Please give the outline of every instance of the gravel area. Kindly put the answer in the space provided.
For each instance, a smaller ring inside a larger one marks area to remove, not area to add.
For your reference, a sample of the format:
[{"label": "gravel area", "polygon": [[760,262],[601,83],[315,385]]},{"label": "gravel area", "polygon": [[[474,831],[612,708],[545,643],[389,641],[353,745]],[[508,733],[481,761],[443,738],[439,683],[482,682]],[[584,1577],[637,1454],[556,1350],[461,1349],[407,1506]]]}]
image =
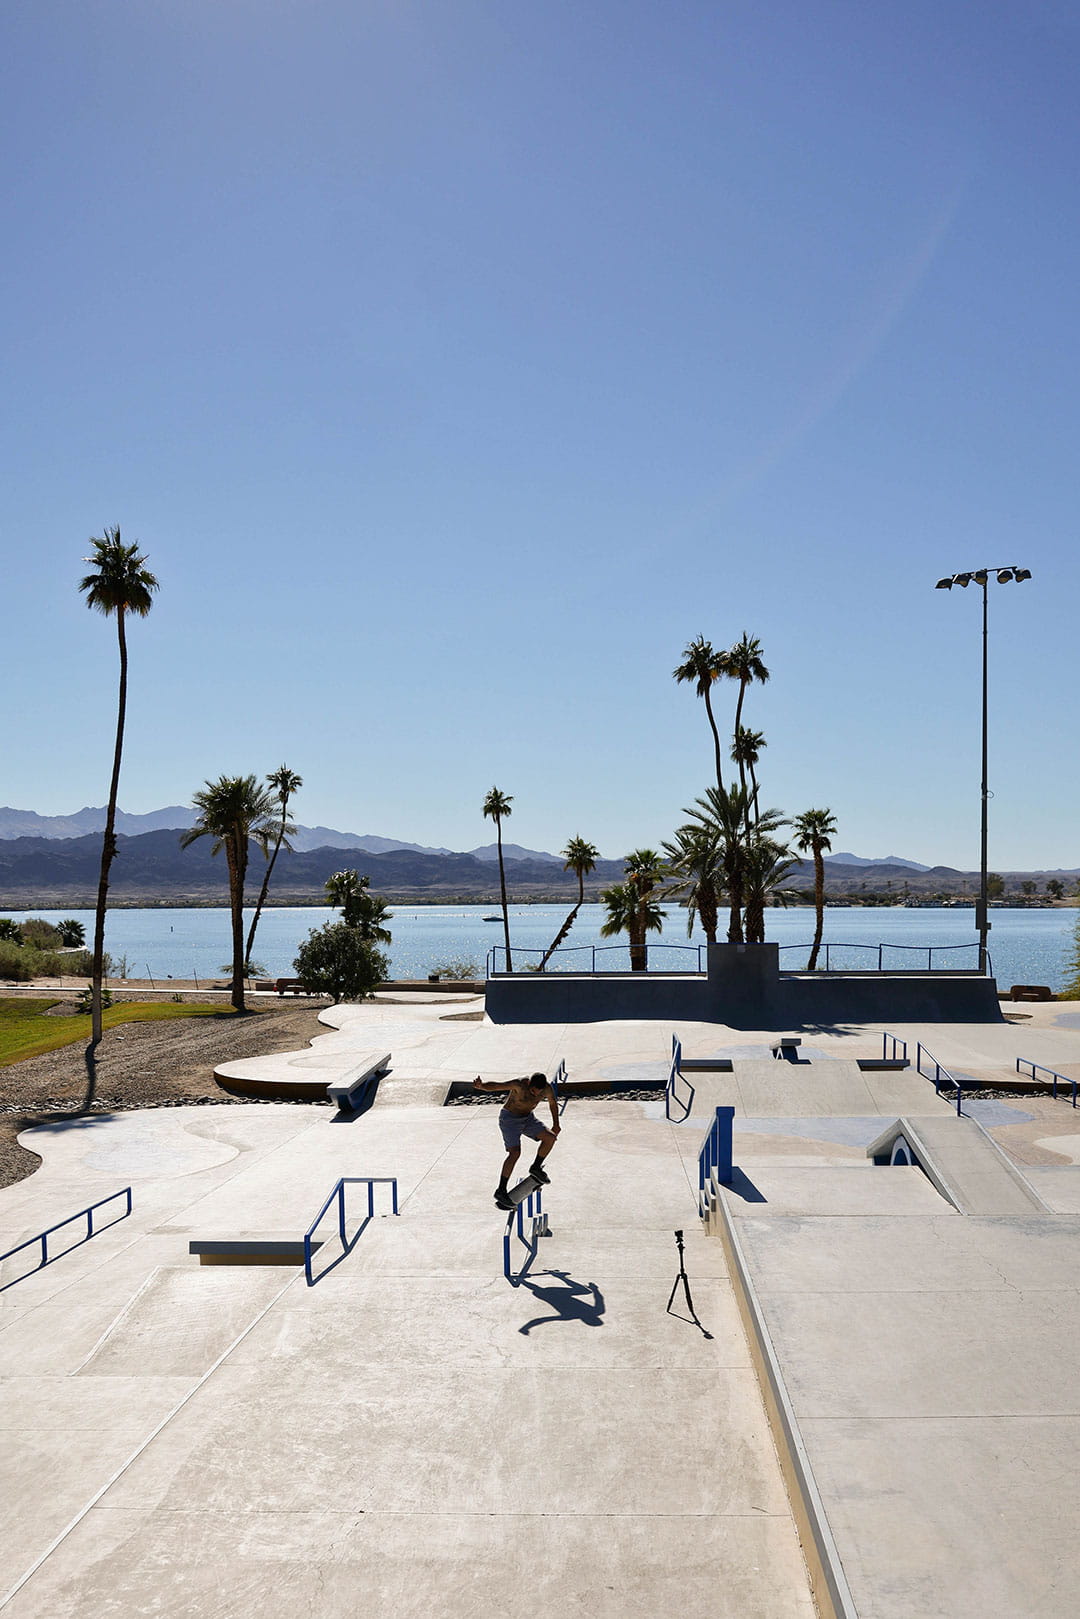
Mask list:
[{"label": "gravel area", "polygon": [[[252,1098],[227,1095],[213,1079],[213,1067],[229,1060],[301,1048],[326,1029],[317,1022],[317,1011],[329,1002],[314,1000],[257,1009],[240,1018],[225,1016],[125,1025],[106,1031],[98,1051],[96,1112],[191,1104],[264,1105]],[[54,1114],[73,1111],[81,1105],[85,1092],[84,1044],[79,1043],[0,1069],[0,1187],[11,1185],[32,1173],[42,1160],[18,1144],[17,1132]]]}]

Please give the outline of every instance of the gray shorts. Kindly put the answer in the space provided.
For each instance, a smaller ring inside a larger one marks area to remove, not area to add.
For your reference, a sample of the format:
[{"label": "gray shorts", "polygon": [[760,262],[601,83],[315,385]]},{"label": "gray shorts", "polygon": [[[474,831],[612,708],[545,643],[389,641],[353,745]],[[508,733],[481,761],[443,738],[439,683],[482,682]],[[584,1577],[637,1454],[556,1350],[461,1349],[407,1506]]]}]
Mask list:
[{"label": "gray shorts", "polygon": [[545,1132],[545,1128],[534,1114],[518,1115],[512,1113],[504,1107],[499,1113],[499,1124],[504,1144],[508,1151],[520,1146],[522,1134],[534,1140],[540,1140]]}]

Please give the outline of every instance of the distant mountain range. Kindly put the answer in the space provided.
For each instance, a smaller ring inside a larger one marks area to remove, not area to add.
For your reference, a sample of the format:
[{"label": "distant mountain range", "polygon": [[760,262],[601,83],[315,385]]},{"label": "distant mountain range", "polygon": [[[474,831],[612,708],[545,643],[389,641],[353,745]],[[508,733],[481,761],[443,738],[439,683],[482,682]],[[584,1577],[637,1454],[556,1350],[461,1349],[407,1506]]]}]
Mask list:
[{"label": "distant mountain range", "polygon": [[[394,901],[496,901],[499,892],[495,843],[466,852],[422,846],[372,834],[358,835],[323,827],[299,827],[293,852],[282,851],[276,864],[271,894],[273,903],[323,903],[325,880],[342,865],[343,851],[351,865],[370,877],[373,887]],[[0,909],[83,907],[94,904],[105,809],[88,807],[71,816],[45,817],[30,811],[0,809]],[[113,904],[223,904],[228,900],[224,861],[212,857],[208,839],[181,850],[177,832],[193,823],[191,808],[172,806],[141,816],[118,812],[118,847],[109,885]],[[829,897],[975,895],[978,874],[891,857],[878,861],[842,852],[826,857]],[[519,901],[572,898],[577,892],[576,876],[564,870],[562,856],[504,843],[512,899]],[[586,898],[595,900],[602,889],[623,879],[623,860],[602,859],[585,883]],[[1034,878],[1042,889],[1047,878],[1077,876],[1073,871],[1002,872],[1011,892],[1018,892],[1020,879]],[[791,870],[790,887],[808,892],[813,883],[813,863],[803,859]],[[256,883],[263,864],[256,857],[250,870]]]},{"label": "distant mountain range", "polygon": [[[45,816],[32,811],[0,807],[0,841],[31,837],[52,840],[72,839],[104,831],[106,808],[86,807],[69,816]],[[376,854],[400,851],[447,856],[455,852],[443,846],[426,846],[373,834],[358,835],[319,825],[309,826],[298,824],[296,835],[290,840],[297,853],[323,848],[351,849]],[[193,823],[195,816],[191,807],[174,805],[143,814],[133,814],[117,809],[116,832],[129,836],[168,829],[183,830]],[[503,843],[504,859],[509,862],[537,861],[562,865],[561,856],[530,850],[513,843]],[[491,844],[469,851],[477,860],[497,861],[497,844]]]}]

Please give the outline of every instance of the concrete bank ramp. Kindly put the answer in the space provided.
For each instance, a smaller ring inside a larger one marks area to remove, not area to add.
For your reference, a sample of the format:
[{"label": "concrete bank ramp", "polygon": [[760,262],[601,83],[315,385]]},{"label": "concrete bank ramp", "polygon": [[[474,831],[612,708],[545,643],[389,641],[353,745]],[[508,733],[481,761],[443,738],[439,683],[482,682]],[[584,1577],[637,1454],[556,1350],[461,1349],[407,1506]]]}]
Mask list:
[{"label": "concrete bank ramp", "polygon": [[1051,1210],[1008,1157],[975,1119],[954,1114],[947,1116],[909,1116],[896,1119],[866,1150],[876,1164],[917,1164],[940,1192],[963,1214],[985,1216],[1047,1215]]},{"label": "concrete bank ramp", "polygon": [[849,1118],[863,1116],[940,1112],[948,1116],[949,1103],[935,1097],[931,1083],[912,1070],[893,1072],[863,1072],[855,1059],[812,1060],[801,1064],[767,1058],[734,1058],[731,1073],[691,1073],[690,1082],[695,1086],[694,1117],[709,1115],[716,1105],[735,1105],[738,1117],[757,1118],[805,1116]]}]

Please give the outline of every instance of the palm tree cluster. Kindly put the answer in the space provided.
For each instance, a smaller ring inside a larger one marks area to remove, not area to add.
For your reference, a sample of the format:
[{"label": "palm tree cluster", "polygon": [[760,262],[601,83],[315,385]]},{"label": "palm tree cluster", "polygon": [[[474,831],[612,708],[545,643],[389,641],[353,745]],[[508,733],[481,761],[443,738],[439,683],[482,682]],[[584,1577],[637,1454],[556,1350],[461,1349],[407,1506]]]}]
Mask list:
[{"label": "palm tree cluster", "polygon": [[[757,767],[766,744],[765,734],[742,723],[748,688],[769,681],[759,640],[745,633],[729,650],[718,650],[701,634],[688,644],[672,677],[679,683],[692,684],[704,701],[714,746],[716,782],[684,812],[690,818],[663,847],[667,863],[666,896],[681,898],[688,911],[688,935],[699,918],[707,939],[716,943],[721,900],[726,899],[729,912],[727,940],[731,944],[764,942],[764,912],[767,901],[784,904],[789,895],[784,885],[797,861],[782,833],[789,823],[779,810],[761,808]],[[797,848],[814,854],[817,922],[810,966],[815,967],[823,926],[824,872],[821,857],[837,827],[829,810],[810,810],[792,822]],[[738,784],[724,782],[721,741],[712,702],[713,685],[726,678],[738,684],[729,755],[738,772]]]},{"label": "palm tree cluster", "polygon": [[356,931],[363,940],[369,943],[390,943],[392,939],[391,931],[383,924],[393,919],[386,898],[370,892],[370,876],[359,874],[354,868],[333,873],[324,886],[331,906],[341,908],[343,923]]}]

